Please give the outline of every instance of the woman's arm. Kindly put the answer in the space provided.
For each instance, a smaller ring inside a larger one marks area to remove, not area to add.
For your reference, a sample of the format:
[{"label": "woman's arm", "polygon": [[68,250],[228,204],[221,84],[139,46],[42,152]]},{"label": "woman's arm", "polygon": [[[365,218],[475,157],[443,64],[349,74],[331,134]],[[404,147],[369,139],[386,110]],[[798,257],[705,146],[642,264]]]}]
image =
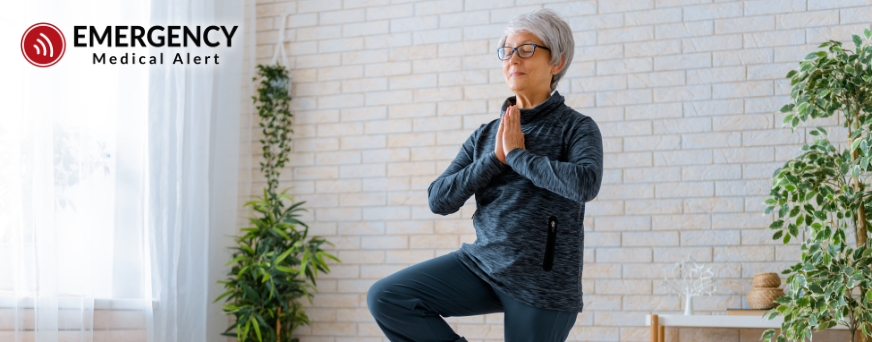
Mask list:
[{"label": "woman's arm", "polygon": [[534,185],[543,188],[580,203],[591,201],[596,197],[601,186],[603,170],[603,157],[602,136],[595,122],[588,117],[570,130],[569,137],[567,163],[551,159],[546,156],[538,155],[521,148],[515,148],[507,153],[506,162],[516,172],[531,180]]},{"label": "woman's arm", "polygon": [[507,166],[500,161],[493,152],[489,152],[477,160],[473,161],[475,142],[483,126],[472,134],[462,146],[456,157],[440,177],[432,182],[428,189],[429,204],[432,212],[441,215],[448,215],[457,211],[478,189],[487,185],[492,177],[502,172]]}]

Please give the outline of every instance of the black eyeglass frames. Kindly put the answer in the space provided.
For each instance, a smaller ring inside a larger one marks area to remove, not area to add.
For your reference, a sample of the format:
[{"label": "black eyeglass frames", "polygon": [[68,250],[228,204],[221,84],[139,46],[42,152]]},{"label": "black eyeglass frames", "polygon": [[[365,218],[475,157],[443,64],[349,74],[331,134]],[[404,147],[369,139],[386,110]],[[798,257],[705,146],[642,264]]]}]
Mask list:
[{"label": "black eyeglass frames", "polygon": [[514,52],[518,52],[520,58],[528,58],[532,57],[537,47],[551,51],[547,47],[536,44],[524,44],[513,48],[511,47],[499,47],[497,50],[498,56],[500,60],[504,60],[509,59],[513,56]]}]

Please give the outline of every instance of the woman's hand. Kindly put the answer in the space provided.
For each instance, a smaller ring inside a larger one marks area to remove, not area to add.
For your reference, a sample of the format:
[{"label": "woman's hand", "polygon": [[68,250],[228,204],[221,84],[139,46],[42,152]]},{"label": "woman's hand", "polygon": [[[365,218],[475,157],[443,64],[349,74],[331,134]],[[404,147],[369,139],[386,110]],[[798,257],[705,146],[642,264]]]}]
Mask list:
[{"label": "woman's hand", "polygon": [[505,123],[505,119],[509,111],[508,110],[512,107],[508,107],[506,113],[501,118],[496,138],[495,139],[495,152],[494,152],[496,156],[502,163],[507,165],[505,158],[505,154],[503,151],[503,135]]},{"label": "woman's hand", "polygon": [[525,143],[524,134],[521,129],[520,116],[519,110],[514,105],[507,108],[506,113],[502,119],[500,129],[498,135],[498,142],[501,137],[502,143],[502,150],[504,154],[502,159],[505,164],[505,156],[512,150],[516,148],[525,149]]}]

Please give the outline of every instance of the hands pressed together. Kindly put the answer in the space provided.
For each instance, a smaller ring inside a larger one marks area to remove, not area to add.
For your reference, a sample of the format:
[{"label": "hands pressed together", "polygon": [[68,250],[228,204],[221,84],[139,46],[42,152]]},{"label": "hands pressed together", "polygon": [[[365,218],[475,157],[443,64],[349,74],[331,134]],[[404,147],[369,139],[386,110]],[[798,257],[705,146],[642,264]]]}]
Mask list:
[{"label": "hands pressed together", "polygon": [[521,129],[520,116],[519,109],[515,106],[509,106],[500,121],[500,124],[495,142],[495,155],[503,164],[507,164],[505,159],[508,152],[516,148],[525,149],[525,145],[524,134]]}]

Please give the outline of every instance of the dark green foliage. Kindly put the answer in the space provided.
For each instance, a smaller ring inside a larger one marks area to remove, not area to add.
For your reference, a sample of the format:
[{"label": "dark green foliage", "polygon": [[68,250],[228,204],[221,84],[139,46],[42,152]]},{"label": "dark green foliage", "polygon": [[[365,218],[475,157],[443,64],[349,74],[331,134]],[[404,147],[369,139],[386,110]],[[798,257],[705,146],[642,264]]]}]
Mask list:
[{"label": "dark green foliage", "polygon": [[[279,171],[288,160],[289,146],[291,140],[289,136],[294,131],[290,128],[292,115],[289,109],[289,103],[291,99],[288,94],[290,80],[287,69],[277,64],[268,66],[258,65],[259,75],[263,78],[258,89],[258,96],[252,96],[254,103],[260,102],[258,113],[261,119],[259,125],[262,129],[264,139],[260,139],[262,147],[264,161],[259,164],[268,181],[268,188],[270,193],[274,193],[278,185]],[[258,79],[254,76],[253,81]]]},{"label": "dark green foliage", "polygon": [[[316,278],[319,270],[329,274],[330,269],[323,259],[341,260],[319,249],[323,243],[333,244],[315,235],[305,243],[309,226],[297,219],[300,215],[294,213],[305,209],[299,207],[306,201],[295,203],[286,193],[289,188],[277,194],[279,170],[285,165],[290,147],[290,118],[288,88],[288,71],[280,65],[268,66],[258,65],[259,74],[263,79],[258,90],[259,96],[253,98],[255,103],[260,102],[258,109],[265,139],[259,140],[263,146],[265,162],[259,164],[268,181],[264,195],[244,204],[254,210],[248,219],[253,226],[242,229],[243,235],[235,237],[237,245],[229,248],[234,251],[228,266],[232,265],[227,281],[219,281],[228,290],[213,301],[225,300],[224,313],[235,315],[237,321],[221,335],[236,337],[239,342],[259,341],[282,342],[300,342],[297,338],[290,337],[297,326],[311,323],[299,304],[296,300],[304,295],[312,302],[312,297],[307,287],[316,291]],[[289,200],[291,204],[286,209],[283,199]],[[306,228],[301,231],[296,228],[300,224]]]}]

